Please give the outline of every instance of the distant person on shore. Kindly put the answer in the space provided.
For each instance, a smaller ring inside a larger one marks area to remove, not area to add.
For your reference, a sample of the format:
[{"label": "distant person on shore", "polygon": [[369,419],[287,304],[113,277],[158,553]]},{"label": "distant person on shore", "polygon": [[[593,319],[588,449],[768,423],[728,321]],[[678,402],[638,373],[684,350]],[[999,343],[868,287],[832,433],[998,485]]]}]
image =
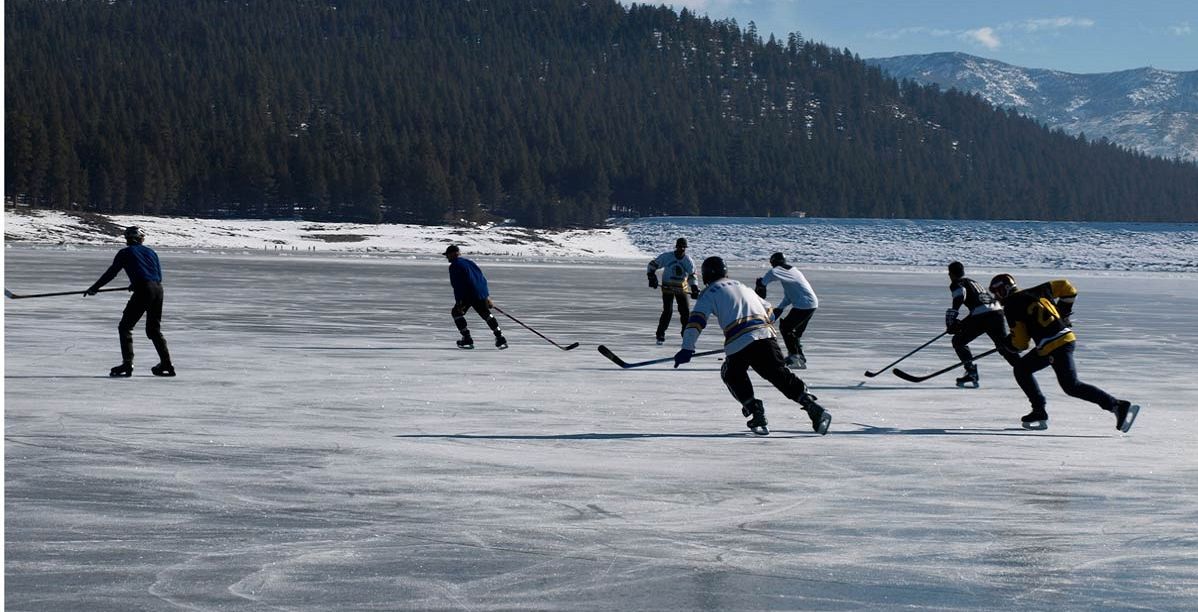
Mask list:
[{"label": "distant person on shore", "polygon": [[160,261],[155,251],[143,244],[145,236],[144,232],[136,226],[130,226],[124,232],[126,247],[118,251],[111,265],[96,282],[84,292],[85,297],[95,295],[123,269],[129,279],[132,295],[126,305],[117,328],[123,362],[109,371],[111,377],[128,377],[132,375],[134,358],[132,330],[142,316],[146,315],[146,334],[153,344],[159,357],[159,363],[150,369],[155,376],[172,376],[176,375],[164,336],[161,331],[161,321],[164,297]]},{"label": "distant person on shore", "polygon": [[[800,340],[818,306],[818,298],[802,272],[788,264],[783,253],[775,252],[769,259],[771,270],[756,280],[756,293],[763,298],[767,298],[767,286],[774,281],[780,281],[785,296],[774,310],[775,317],[781,317],[781,333],[788,352],[785,362],[788,367],[806,369],[806,359]],[[790,305],[790,311],[783,317],[782,312]]]},{"label": "distant person on shore", "polygon": [[1139,406],[1115,398],[1101,389],[1079,381],[1073,356],[1076,340],[1070,320],[1077,291],[1067,279],[1054,280],[1020,291],[1012,274],[998,274],[991,280],[989,289],[1002,304],[1005,317],[1011,328],[1006,344],[1012,352],[1026,350],[1034,341],[1034,346],[1014,362],[1014,373],[1017,382],[1030,401],[1033,410],[1020,420],[1026,429],[1047,429],[1046,400],[1034,377],[1034,373],[1051,365],[1062,390],[1068,395],[1093,403],[1116,416],[1116,429],[1125,433],[1129,431],[1139,410]]},{"label": "distant person on shore", "polygon": [[[956,379],[956,386],[978,388],[980,384],[980,377],[968,344],[984,333],[989,336],[997,348],[1005,349],[1007,332],[1002,313],[1002,307],[990,292],[965,275],[964,265],[957,260],[948,264],[949,290],[952,297],[951,307],[946,310],[945,317],[946,331],[952,335],[952,345],[965,370],[964,375]],[[1001,349],[1000,353],[1014,366],[1017,355]],[[967,309],[966,316],[961,320],[959,310],[964,305]]]},{"label": "distant person on shore", "polygon": [[657,344],[664,344],[666,331],[673,313],[673,305],[676,300],[681,325],[685,328],[690,315],[690,304],[688,298],[698,299],[700,290],[696,279],[694,261],[686,252],[688,245],[686,238],[677,238],[674,250],[662,253],[648,264],[647,273],[649,287],[655,289],[659,287],[657,270],[663,270],[660,285],[662,293],[662,309],[655,335]]},{"label": "distant person on shore", "polygon": [[460,256],[460,248],[456,245],[450,245],[443,254],[449,262],[449,273],[456,303],[451,310],[452,318],[462,337],[456,343],[460,349],[474,349],[474,344],[464,316],[471,307],[484,320],[495,336],[495,347],[505,350],[508,346],[496,319],[490,311],[492,304],[486,279],[480,269],[473,261]]},{"label": "distant person on shore", "polygon": [[691,360],[699,337],[707,324],[709,315],[714,314],[723,328],[725,360],[721,370],[721,378],[735,399],[741,404],[742,414],[749,419],[746,424],[757,435],[769,435],[763,402],[755,398],[752,383],[746,371],[751,368],[789,398],[802,406],[810,418],[813,431],[825,436],[831,421],[831,414],[816,403],[816,397],[808,393],[805,383],[787,368],[776,340],[776,332],[771,324],[771,305],[738,281],[727,278],[726,265],[720,257],[709,257],[702,263],[702,273],[705,289],[697,301],[684,332],[682,348],[674,356],[675,368]]}]

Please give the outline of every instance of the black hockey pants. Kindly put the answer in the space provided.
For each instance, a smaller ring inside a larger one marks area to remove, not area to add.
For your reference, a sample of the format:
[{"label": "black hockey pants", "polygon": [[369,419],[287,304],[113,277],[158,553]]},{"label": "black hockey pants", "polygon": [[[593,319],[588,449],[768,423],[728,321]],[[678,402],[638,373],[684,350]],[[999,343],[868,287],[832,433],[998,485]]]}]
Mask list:
[{"label": "black hockey pants", "polygon": [[465,317],[466,312],[472,307],[488,326],[494,334],[498,336],[501,332],[498,321],[490,311],[486,299],[464,302],[459,302],[455,304],[451,311],[452,316],[455,324],[464,339],[471,339],[471,335],[469,331]]},{"label": "black hockey pants", "polygon": [[[973,365],[973,356],[967,344],[980,337],[983,333],[990,337],[996,347],[1002,348],[1006,344],[1005,339],[1007,334],[1003,312],[996,310],[981,314],[968,316],[962,320],[960,329],[952,338],[952,345],[961,362],[968,371]],[[1015,366],[1019,356],[1006,350],[998,351],[1011,365]]]},{"label": "black hockey pants", "polygon": [[663,302],[663,307],[656,332],[657,338],[663,338],[673,313],[673,301],[677,301],[679,316],[683,332],[684,332],[690,315],[689,295],[683,290],[664,289],[662,294]]},{"label": "black hockey pants", "polygon": [[133,293],[126,306],[118,326],[118,331],[123,364],[132,364],[134,357],[132,330],[142,316],[146,315],[145,333],[152,342],[158,354],[160,362],[165,365],[172,365],[166,341],[161,331],[161,322],[164,294],[161,284],[156,282],[144,282],[134,286]]},{"label": "black hockey pants", "polygon": [[1075,343],[1070,342],[1052,351],[1049,355],[1041,356],[1034,350],[1019,358],[1014,369],[1016,381],[1027,396],[1033,408],[1043,409],[1046,405],[1046,400],[1034,377],[1034,373],[1051,365],[1056,374],[1061,389],[1068,395],[1096,404],[1106,410],[1114,410],[1116,399],[1104,391],[1092,385],[1079,381],[1073,357]]},{"label": "black hockey pants", "polygon": [[721,370],[721,377],[734,398],[743,405],[754,399],[753,387],[747,372],[749,368],[772,384],[788,398],[798,403],[807,391],[806,384],[786,367],[776,340],[772,337],[755,341],[742,350],[727,356]]},{"label": "black hockey pants", "polygon": [[792,307],[780,322],[780,331],[789,354],[803,355],[801,339],[816,309],[797,309]]}]

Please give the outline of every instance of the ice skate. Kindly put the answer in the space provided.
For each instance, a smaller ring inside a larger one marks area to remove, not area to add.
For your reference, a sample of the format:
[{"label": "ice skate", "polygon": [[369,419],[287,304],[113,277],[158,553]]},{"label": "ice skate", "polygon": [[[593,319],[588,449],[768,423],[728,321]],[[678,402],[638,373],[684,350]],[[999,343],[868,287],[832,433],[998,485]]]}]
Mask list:
[{"label": "ice skate", "polygon": [[109,376],[112,377],[131,377],[133,370],[132,364],[124,363],[110,369]]},{"label": "ice skate", "polygon": [[1125,400],[1118,400],[1115,407],[1114,411],[1117,421],[1116,426],[1119,431],[1126,433],[1130,430],[1137,416],[1140,406],[1133,404]]},{"label": "ice skate", "polygon": [[665,338],[663,334],[658,334],[656,337],[656,344],[659,346],[664,345],[665,341]]},{"label": "ice skate", "polygon": [[965,375],[956,379],[956,385],[960,388],[979,388],[980,384],[979,382],[980,378],[976,366],[970,366],[966,367]]},{"label": "ice skate", "polygon": [[801,354],[791,354],[786,357],[785,362],[786,366],[791,369],[806,369],[806,358]]},{"label": "ice skate", "polygon": [[502,334],[495,334],[495,345],[497,349],[503,350],[508,348],[507,342],[505,338]]},{"label": "ice skate", "polygon": [[474,349],[474,344],[471,337],[464,337],[456,342],[457,347],[461,349]]},{"label": "ice skate", "polygon": [[1032,430],[1047,430],[1048,416],[1044,408],[1035,408],[1029,413],[1021,418],[1022,428]]},{"label": "ice skate", "polygon": [[160,363],[151,368],[151,371],[154,376],[169,377],[173,377],[177,375],[172,364],[164,364]]},{"label": "ice skate", "polygon": [[809,393],[805,393],[800,399],[799,403],[808,414],[812,422],[813,431],[821,435],[826,435],[833,417],[830,412],[826,410],[816,402],[817,397]]},{"label": "ice skate", "polygon": [[742,406],[742,414],[746,417],[750,417],[746,424],[752,432],[758,435],[768,435],[769,431],[767,427],[768,423],[766,419],[763,402],[755,399]]}]

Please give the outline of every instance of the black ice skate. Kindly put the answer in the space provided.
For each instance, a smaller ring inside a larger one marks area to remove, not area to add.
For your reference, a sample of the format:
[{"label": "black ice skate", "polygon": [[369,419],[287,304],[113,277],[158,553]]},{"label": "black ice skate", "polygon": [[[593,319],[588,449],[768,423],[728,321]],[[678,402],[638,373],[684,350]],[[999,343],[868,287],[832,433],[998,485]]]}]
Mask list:
[{"label": "black ice skate", "polygon": [[750,417],[746,424],[752,432],[758,435],[768,435],[769,431],[767,427],[768,423],[766,419],[763,402],[755,399],[742,406],[742,414],[746,417]]},{"label": "black ice skate", "polygon": [[131,377],[133,370],[132,364],[123,363],[123,364],[117,366],[110,369],[109,376],[112,377]]},{"label": "black ice skate", "polygon": [[656,344],[660,346],[660,345],[664,345],[665,341],[665,339],[664,335],[660,334],[659,333],[656,337]]},{"label": "black ice skate", "polygon": [[508,348],[507,342],[505,338],[502,334],[496,334],[495,339],[495,345],[497,349],[503,350]]},{"label": "black ice skate", "polygon": [[1047,430],[1048,416],[1043,406],[1038,408],[1033,408],[1031,412],[1021,418],[1022,426],[1024,429],[1035,430]]},{"label": "black ice skate", "polygon": [[461,349],[474,349],[474,344],[471,337],[464,337],[455,343]]},{"label": "black ice skate", "polygon": [[956,385],[961,388],[979,388],[979,374],[976,366],[972,365],[965,368],[966,369],[965,375],[956,379]]},{"label": "black ice skate", "polygon": [[151,371],[154,376],[169,377],[177,376],[173,365],[160,363],[151,368]]},{"label": "black ice skate", "polygon": [[805,356],[801,354],[791,354],[786,357],[785,362],[786,366],[791,369],[806,369],[807,366]]},{"label": "black ice skate", "polygon": [[800,403],[808,414],[812,422],[813,431],[821,435],[826,435],[830,426],[832,419],[831,413],[826,410],[816,402],[816,396],[806,393],[800,399]]},{"label": "black ice skate", "polygon": [[1117,421],[1116,425],[1117,429],[1124,433],[1128,432],[1134,423],[1140,407],[1125,400],[1118,400],[1114,410]]}]

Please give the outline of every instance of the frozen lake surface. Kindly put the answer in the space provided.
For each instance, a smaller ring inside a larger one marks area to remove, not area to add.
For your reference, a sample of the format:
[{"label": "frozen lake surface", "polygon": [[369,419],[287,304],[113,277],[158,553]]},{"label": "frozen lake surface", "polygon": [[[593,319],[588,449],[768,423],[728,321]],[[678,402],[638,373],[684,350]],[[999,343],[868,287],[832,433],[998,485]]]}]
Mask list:
[{"label": "frozen lake surface", "polygon": [[[585,265],[483,262],[497,304],[561,343],[582,342],[580,349],[564,353],[502,318],[510,350],[490,349],[481,320],[469,315],[480,349],[460,352],[448,311],[452,301],[444,261],[318,257],[232,257],[166,252],[166,332],[180,376],[152,378],[153,351],[139,324],[134,378],[109,380],[105,372],[119,361],[115,329],[125,298],[121,293],[5,302],[5,603],[8,610],[773,609],[884,609],[1193,610],[1198,595],[1198,428],[1193,413],[1198,393],[1198,277],[1180,273],[1115,278],[1088,272],[1066,273],[1081,291],[1075,313],[1080,377],[1145,406],[1130,434],[1118,434],[1110,414],[1062,394],[1047,370],[1038,377],[1049,398],[1050,430],[1030,433],[1017,426],[1028,405],[1003,362],[982,360],[982,389],[956,390],[949,375],[916,385],[889,376],[863,377],[940,332],[949,295],[943,272],[816,270],[807,273],[822,302],[804,341],[811,369],[800,372],[835,418],[827,437],[812,435],[804,413],[755,376],[774,434],[763,438],[750,435],[710,356],[685,366],[619,370],[594,350],[602,342],[630,361],[669,356],[677,346],[655,347],[651,339],[660,301],[645,285],[642,262]],[[8,250],[5,254],[6,286],[19,294],[84,288],[102,272],[116,250]],[[901,364],[908,372],[927,372],[956,361],[946,339]],[[734,265],[731,276],[750,282],[764,268]],[[1025,287],[1052,276],[1012,270]],[[708,332],[699,349],[718,348],[717,334]]]}]

